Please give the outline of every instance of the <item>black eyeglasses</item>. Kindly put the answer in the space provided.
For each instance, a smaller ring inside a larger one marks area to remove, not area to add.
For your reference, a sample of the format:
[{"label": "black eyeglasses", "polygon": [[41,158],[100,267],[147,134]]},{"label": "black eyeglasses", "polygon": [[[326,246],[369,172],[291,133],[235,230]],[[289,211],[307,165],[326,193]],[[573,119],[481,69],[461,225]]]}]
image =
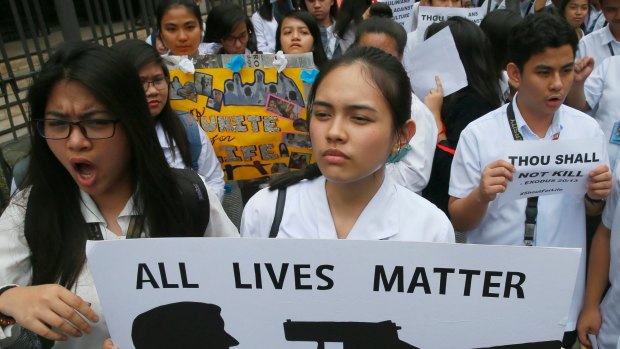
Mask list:
[{"label": "black eyeglasses", "polygon": [[147,91],[149,87],[151,84],[158,90],[163,90],[168,86],[168,82],[166,78],[164,77],[158,77],[154,79],[149,81],[146,80],[142,82],[144,90]]},{"label": "black eyeglasses", "polygon": [[39,119],[35,121],[39,135],[47,139],[56,140],[65,139],[69,137],[73,125],[77,126],[85,137],[89,139],[105,139],[113,137],[115,133],[115,125],[121,120],[115,119],[91,119],[74,122],[57,119]]}]

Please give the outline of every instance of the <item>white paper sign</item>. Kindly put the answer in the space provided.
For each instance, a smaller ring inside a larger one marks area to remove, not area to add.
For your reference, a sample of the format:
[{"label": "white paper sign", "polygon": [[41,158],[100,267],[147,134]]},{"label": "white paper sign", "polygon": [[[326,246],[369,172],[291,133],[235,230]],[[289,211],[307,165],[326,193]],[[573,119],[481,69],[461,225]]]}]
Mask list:
[{"label": "white paper sign", "polygon": [[515,166],[516,171],[513,175],[513,179],[507,186],[506,191],[499,196],[498,201],[503,202],[528,197],[569,193],[583,195],[587,190],[586,186],[589,172],[601,163],[604,158],[601,142],[597,139],[564,140],[560,139],[553,141],[514,141],[507,144],[504,159]]},{"label": "white paper sign", "polygon": [[[115,344],[123,349],[142,348],[133,342],[149,341],[150,349],[177,347],[182,348],[200,348],[194,344],[182,345],[180,337],[192,339],[210,348],[315,348],[325,342],[326,347],[363,348],[485,348],[499,345],[547,342],[561,339],[574,286],[580,254],[580,249],[539,248],[384,241],[361,241],[273,239],[181,238],[177,239],[143,239],[89,242],[88,265],[93,274],[108,326]],[[220,346],[213,344],[212,339],[217,339]]]},{"label": "white paper sign", "polygon": [[414,11],[413,12],[415,0],[382,0],[379,2],[383,2],[389,5],[392,10],[393,14],[393,20],[400,24],[408,31],[409,31],[412,26]]},{"label": "white paper sign", "polygon": [[444,21],[451,17],[464,17],[479,25],[485,15],[486,11],[481,8],[456,8],[442,7],[420,6],[419,8],[417,32],[419,36],[419,42],[423,40],[427,27],[434,23]]},{"label": "white paper sign", "polygon": [[422,101],[431,88],[436,88],[436,84],[435,75],[439,76],[442,83],[444,96],[447,96],[467,86],[468,85],[466,73],[455,45],[451,32],[449,28],[444,28],[427,40],[422,42],[416,46],[410,58],[411,74],[411,83],[413,91]]}]

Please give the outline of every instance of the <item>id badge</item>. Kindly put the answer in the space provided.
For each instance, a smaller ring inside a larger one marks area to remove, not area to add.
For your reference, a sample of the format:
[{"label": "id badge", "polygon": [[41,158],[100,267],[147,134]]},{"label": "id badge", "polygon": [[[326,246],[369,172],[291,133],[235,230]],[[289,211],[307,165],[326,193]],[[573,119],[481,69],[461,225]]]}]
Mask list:
[{"label": "id badge", "polygon": [[610,143],[613,144],[620,145],[620,121],[618,121],[614,123],[612,130],[610,139]]}]

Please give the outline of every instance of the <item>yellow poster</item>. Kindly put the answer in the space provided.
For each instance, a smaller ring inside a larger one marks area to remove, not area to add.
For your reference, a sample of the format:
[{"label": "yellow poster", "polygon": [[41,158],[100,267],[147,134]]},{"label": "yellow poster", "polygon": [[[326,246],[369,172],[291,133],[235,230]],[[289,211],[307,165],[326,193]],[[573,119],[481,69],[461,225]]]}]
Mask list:
[{"label": "yellow poster", "polygon": [[236,72],[228,68],[200,68],[197,63],[194,73],[187,73],[179,69],[171,70],[170,97],[172,108],[179,112],[190,112],[211,141],[217,156],[222,166],[226,181],[258,178],[305,168],[312,160],[311,145],[308,130],[304,84],[300,77],[304,68],[287,68],[280,72],[275,67],[242,68]]}]

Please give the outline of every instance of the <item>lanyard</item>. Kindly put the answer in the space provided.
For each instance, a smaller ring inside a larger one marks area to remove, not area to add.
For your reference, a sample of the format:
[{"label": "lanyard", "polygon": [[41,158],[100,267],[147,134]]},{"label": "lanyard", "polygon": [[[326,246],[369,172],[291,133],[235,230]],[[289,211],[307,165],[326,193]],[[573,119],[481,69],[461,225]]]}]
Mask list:
[{"label": "lanyard", "polygon": [[[128,230],[126,235],[126,239],[139,238],[141,233],[141,229],[143,222],[143,216],[132,216],[129,223]],[[100,223],[87,223],[88,229],[88,240],[103,240],[102,232],[100,227]]]},{"label": "lanyard", "polygon": [[594,29],[598,20],[602,14],[602,12],[601,12],[595,17],[597,18],[592,19],[590,25],[586,34],[587,34],[591,33]]},{"label": "lanyard", "polygon": [[[526,219],[525,217],[524,240],[524,246],[535,246],[535,234],[538,209],[537,210],[538,198],[537,196],[535,197],[530,197],[527,199],[527,203],[525,211]],[[520,132],[519,132],[514,112],[512,100],[507,107],[507,115],[510,128],[514,141],[520,141],[524,140]],[[559,138],[559,133],[556,133],[553,138],[555,140]]]},{"label": "lanyard", "polygon": [[615,53],[611,42],[609,42],[608,45],[607,44],[609,50],[611,54],[611,56],[615,56]]}]

